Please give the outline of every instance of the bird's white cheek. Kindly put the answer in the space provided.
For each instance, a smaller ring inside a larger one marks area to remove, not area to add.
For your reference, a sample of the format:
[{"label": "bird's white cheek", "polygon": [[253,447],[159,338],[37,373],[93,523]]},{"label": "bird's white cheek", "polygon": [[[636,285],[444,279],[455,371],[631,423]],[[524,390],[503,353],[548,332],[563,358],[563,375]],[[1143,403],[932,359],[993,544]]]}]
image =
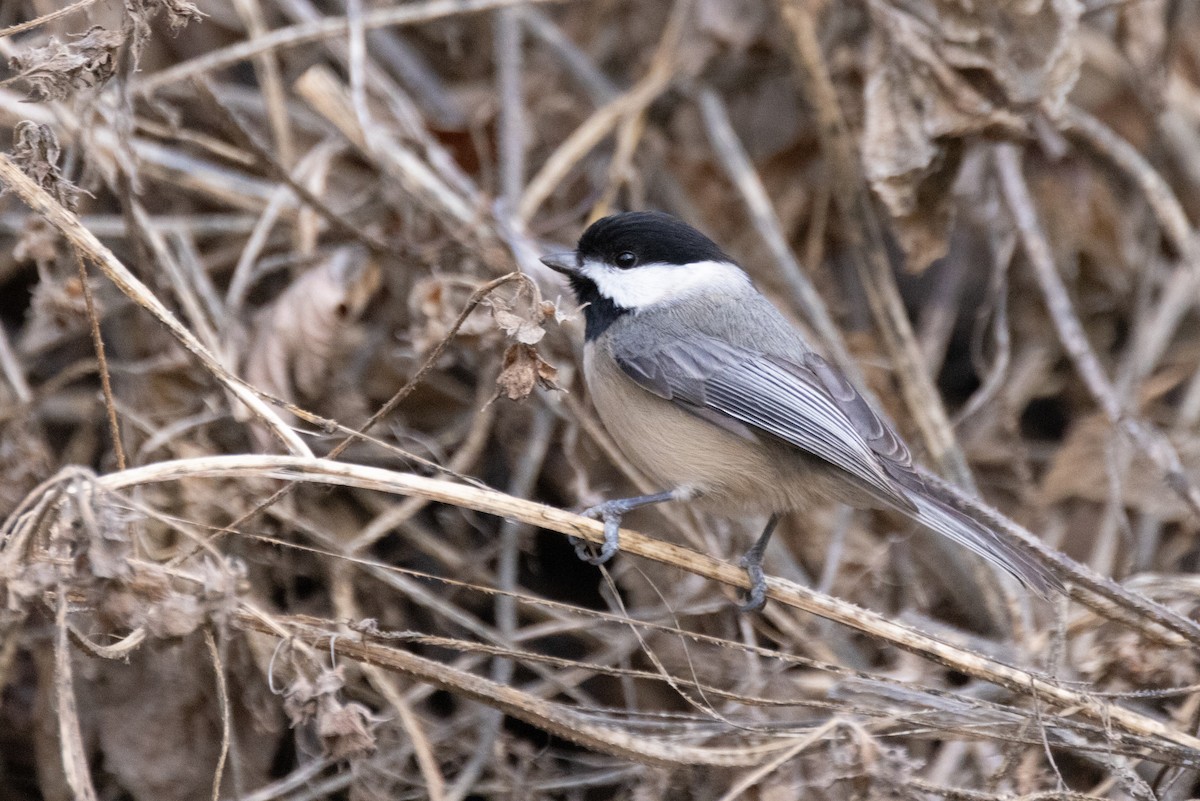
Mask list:
[{"label": "bird's white cheek", "polygon": [[582,270],[596,285],[601,295],[611,299],[622,308],[637,310],[658,304],[676,301],[697,293],[715,291],[732,291],[746,287],[750,280],[738,267],[726,262],[705,261],[686,265],[660,264],[648,264],[624,271],[601,263],[585,262]]}]

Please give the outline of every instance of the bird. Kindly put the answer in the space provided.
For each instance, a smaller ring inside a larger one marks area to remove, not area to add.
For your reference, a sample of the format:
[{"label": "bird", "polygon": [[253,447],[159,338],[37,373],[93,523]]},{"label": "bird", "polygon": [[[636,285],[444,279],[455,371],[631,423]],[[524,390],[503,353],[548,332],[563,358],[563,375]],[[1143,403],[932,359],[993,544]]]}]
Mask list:
[{"label": "bird", "polygon": [[741,609],[754,611],[766,602],[763,554],[782,514],[834,500],[859,509],[890,509],[984,557],[1042,595],[1061,584],[1051,571],[988,526],[955,509],[919,475],[905,442],[836,366],[831,365],[757,288],[743,269],[706,235],[671,214],[638,210],[604,217],[587,226],[574,251],[543,256],[541,262],[564,276],[584,309],[583,371],[587,389],[600,420],[623,454],[656,484],[653,494],[607,500],[581,513],[604,522],[604,540],[597,554],[579,548],[581,558],[601,564],[618,551],[621,517],[636,508],[673,501],[691,502],[724,516],[767,514],[766,527],[741,560],[751,586]]}]

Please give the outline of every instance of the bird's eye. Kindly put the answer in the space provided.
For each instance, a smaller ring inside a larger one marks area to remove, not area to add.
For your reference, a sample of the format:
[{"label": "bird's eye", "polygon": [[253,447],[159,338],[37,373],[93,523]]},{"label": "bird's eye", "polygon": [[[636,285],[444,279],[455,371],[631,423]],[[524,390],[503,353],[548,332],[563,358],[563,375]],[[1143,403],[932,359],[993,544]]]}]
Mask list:
[{"label": "bird's eye", "polygon": [[638,259],[635,253],[629,251],[625,251],[618,254],[615,259],[615,263],[618,268],[627,269],[634,267],[637,263]]}]

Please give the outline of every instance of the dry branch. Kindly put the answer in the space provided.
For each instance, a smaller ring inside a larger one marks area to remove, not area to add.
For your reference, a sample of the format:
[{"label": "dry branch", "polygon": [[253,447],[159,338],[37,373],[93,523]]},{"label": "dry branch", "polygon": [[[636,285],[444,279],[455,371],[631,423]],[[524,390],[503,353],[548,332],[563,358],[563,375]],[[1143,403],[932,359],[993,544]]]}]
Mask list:
[{"label": "dry branch", "polygon": [[[0,3],[0,119],[18,128],[0,185],[0,645],[0,798],[290,797],[779,797],[1118,798],[1170,801],[1195,795],[1200,767],[1200,585],[1193,578],[1200,497],[1200,341],[1195,220],[1200,204],[1200,9],[1181,3],[746,0],[519,2],[515,0],[206,0],[199,20],[184,0]],[[592,215],[648,206],[691,220],[786,297],[836,361],[923,445],[945,496],[1055,572],[1069,586],[1053,607],[995,583],[958,549],[937,552],[896,518],[823,504],[788,516],[768,558],[772,602],[761,616],[738,616],[730,599],[746,577],[723,557],[740,552],[759,521],[704,517],[689,503],[653,509],[622,533],[626,554],[600,573],[575,559],[563,535],[595,539],[599,525],[559,509],[659,488],[630,466],[589,408],[567,290],[537,257],[574,241]],[[520,362],[503,380],[520,396],[553,368],[565,393],[496,400],[497,372]],[[220,456],[277,447],[244,404],[294,456]],[[328,255],[369,268],[322,279]],[[1104,576],[1074,562],[1090,553]]]},{"label": "dry branch", "polygon": [[248,385],[229,371],[212,352],[207,349],[142,282],[127,269],[79,220],[78,216],[66,209],[20,170],[6,154],[0,154],[0,182],[7,186],[32,209],[60,231],[85,258],[98,266],[124,294],[151,313],[212,375],[252,410],[293,453],[311,455],[311,450]]},{"label": "dry branch", "polygon": [[[191,478],[254,477],[349,486],[388,493],[412,495],[504,517],[599,544],[604,541],[603,524],[580,516],[495,491],[381,469],[302,457],[262,456],[216,456],[159,463],[97,477],[99,487],[115,491],[146,484]],[[988,681],[1041,703],[1054,703],[1109,725],[1117,725],[1132,733],[1157,737],[1200,752],[1200,740],[1132,710],[1098,701],[1087,694],[1065,688],[1051,680],[940,641],[866,610],[781,579],[769,577],[767,595],[770,600],[838,622],[976,678]],[[632,531],[622,530],[622,551],[656,561],[733,587],[748,588],[749,580],[741,567]]]}]

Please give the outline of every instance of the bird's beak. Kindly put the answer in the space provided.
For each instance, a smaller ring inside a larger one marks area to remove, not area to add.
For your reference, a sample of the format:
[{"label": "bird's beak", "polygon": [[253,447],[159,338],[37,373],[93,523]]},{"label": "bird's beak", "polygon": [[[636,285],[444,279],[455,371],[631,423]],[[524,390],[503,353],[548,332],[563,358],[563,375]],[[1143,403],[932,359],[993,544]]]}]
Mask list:
[{"label": "bird's beak", "polygon": [[541,262],[551,269],[568,276],[578,273],[577,260],[577,254],[573,251],[560,253],[551,254],[541,257]]}]

